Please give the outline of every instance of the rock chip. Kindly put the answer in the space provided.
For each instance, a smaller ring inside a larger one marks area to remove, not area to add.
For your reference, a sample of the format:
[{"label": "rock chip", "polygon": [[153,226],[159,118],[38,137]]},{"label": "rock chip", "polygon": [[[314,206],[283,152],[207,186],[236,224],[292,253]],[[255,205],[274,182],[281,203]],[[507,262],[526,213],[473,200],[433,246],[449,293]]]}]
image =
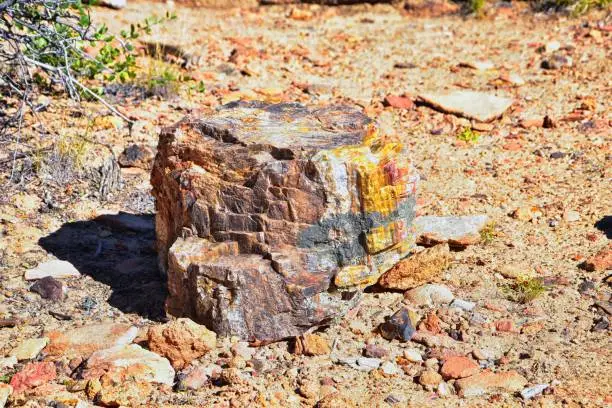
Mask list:
[{"label": "rock chip", "polygon": [[533,269],[529,264],[523,263],[508,263],[498,267],[497,270],[502,276],[508,279],[518,279],[534,277],[535,273]]},{"label": "rock chip", "polygon": [[204,326],[198,324],[187,318],[180,318],[175,321],[163,325],[150,327],[148,333],[148,346],[150,350],[167,358],[175,369],[180,369],[188,365],[193,360],[202,356],[216,347],[216,334],[208,329]]},{"label": "rock chip", "polygon": [[88,382],[87,389],[87,395],[101,405],[111,407],[124,407],[141,406],[147,402],[153,390],[152,385],[148,382],[136,380],[128,374],[124,372],[113,371],[103,375],[100,379],[93,379]]},{"label": "rock chip", "polygon": [[424,306],[445,305],[449,304],[454,300],[454,296],[449,288],[440,284],[427,284],[410,290],[405,293],[405,298],[415,305],[418,306]]},{"label": "rock chip", "polygon": [[10,356],[16,357],[19,361],[26,360],[34,359],[47,345],[50,339],[46,337],[29,339],[23,341],[15,348],[11,351]]},{"label": "rock chip", "polygon": [[306,355],[310,356],[321,355],[326,355],[331,352],[330,348],[326,340],[320,336],[316,334],[306,334],[295,339],[294,350],[295,354],[300,355]]},{"label": "rock chip", "polygon": [[30,288],[31,291],[39,294],[42,298],[57,302],[63,299],[65,295],[64,290],[63,283],[60,281],[50,276],[48,276],[43,278],[36,281]]},{"label": "rock chip", "polygon": [[451,379],[457,379],[472,376],[480,371],[480,366],[470,358],[463,356],[452,356],[447,358],[441,368],[440,373],[446,380]]},{"label": "rock chip", "polygon": [[376,344],[367,344],[363,354],[367,357],[376,358],[384,358],[388,356],[389,355],[389,351],[383,347],[375,345]]},{"label": "rock chip", "polygon": [[531,399],[540,394],[548,388],[549,388],[549,384],[536,384],[536,385],[523,389],[520,393],[521,397],[525,400]]},{"label": "rock chip", "polygon": [[125,148],[125,149],[118,158],[119,165],[122,167],[135,167],[147,170],[151,169],[153,160],[155,156],[155,154],[152,149],[144,145],[133,144]]},{"label": "rock chip", "polygon": [[52,277],[56,279],[75,277],[79,277],[80,273],[70,262],[59,260],[52,260],[39,264],[36,268],[30,269],[25,272],[25,280],[35,280],[47,277]]},{"label": "rock chip", "polygon": [[447,217],[431,216],[421,216],[416,218],[414,222],[414,226],[418,234],[417,243],[420,245],[431,246],[443,243],[448,243],[450,247],[457,248],[462,248],[480,242],[481,238],[480,231],[484,228],[488,221],[488,216],[484,215],[477,215],[473,216],[451,216]]},{"label": "rock chip", "polygon": [[136,338],[138,331],[136,327],[125,324],[113,323],[102,323],[93,325],[83,326],[63,332],[55,331],[46,332],[45,334],[49,339],[49,344],[45,350],[45,354],[56,357],[63,356],[69,358],[79,357],[83,358],[87,358],[96,351],[130,343]]},{"label": "rock chip", "polygon": [[0,358],[0,370],[4,369],[5,368],[12,368],[16,365],[18,361],[16,356],[8,356],[10,357]]},{"label": "rock chip", "polygon": [[352,408],[356,407],[356,406],[351,399],[339,393],[330,393],[317,402],[316,408]]},{"label": "rock chip", "polygon": [[480,92],[460,90],[447,94],[422,94],[418,97],[420,101],[431,106],[435,109],[443,112],[452,114],[470,119],[474,119],[483,122],[489,122],[501,116],[512,104],[512,99],[488,94]]},{"label": "rock chip", "polygon": [[419,384],[423,385],[428,389],[432,389],[438,386],[443,380],[442,376],[436,372],[428,369],[421,373],[418,379]]},{"label": "rock chip", "polygon": [[384,101],[385,105],[397,108],[406,109],[412,109],[415,105],[412,99],[407,97],[401,96],[397,96],[389,95],[386,96]]},{"label": "rock chip", "polygon": [[418,363],[423,362],[423,359],[421,353],[418,349],[412,348],[407,348],[409,349],[404,349],[403,354],[403,355],[407,360],[411,362]]},{"label": "rock chip", "polygon": [[165,309],[174,316],[188,316],[224,336],[236,336],[243,340],[272,341],[300,336],[308,330],[342,316],[360,300],[363,287],[376,282],[380,276],[411,251],[415,239],[411,226],[415,213],[417,176],[405,146],[389,137],[383,137],[370,119],[359,110],[344,106],[310,108],[294,103],[271,104],[251,101],[230,103],[220,108],[214,116],[199,118],[188,117],[162,132],[152,173],[153,194],[156,199],[156,231],[160,269],[167,273],[169,294]]},{"label": "rock chip", "polygon": [[175,372],[168,360],[135,344],[129,344],[127,345],[121,345],[102,350],[97,351],[91,355],[87,361],[82,374],[83,378],[88,379],[97,379],[107,374],[114,378],[117,377],[127,376],[136,382],[157,383],[173,386]]},{"label": "rock chip", "polygon": [[444,243],[423,250],[400,261],[391,269],[381,276],[378,284],[385,288],[406,290],[435,280],[448,266],[452,258],[448,244]]},{"label": "rock chip", "polygon": [[382,360],[378,358],[360,357],[359,357],[356,362],[358,369],[362,370],[363,371],[370,371],[376,369],[380,367],[382,363]]},{"label": "rock chip", "polygon": [[382,323],[379,328],[382,336],[388,340],[398,339],[402,341],[409,341],[412,337],[416,330],[410,316],[411,311],[407,308],[402,308],[396,312]]},{"label": "rock chip", "polygon": [[527,383],[526,379],[515,371],[495,373],[490,371],[484,371],[469,377],[460,379],[456,381],[455,386],[458,392],[461,396],[468,397],[477,396],[497,392],[516,392],[522,390]]},{"label": "rock chip", "polygon": [[592,272],[594,271],[599,272],[608,270],[612,269],[612,244],[611,244],[601,250],[596,254],[586,260],[584,264],[585,269]]},{"label": "rock chip", "polygon": [[402,373],[402,370],[394,363],[390,361],[386,361],[384,362],[383,362],[380,368],[383,373],[388,376],[393,376],[398,375]]},{"label": "rock chip", "polygon": [[185,374],[180,376],[181,377],[178,385],[178,388],[182,390],[196,390],[210,383],[212,379],[219,377],[222,371],[221,367],[215,364],[203,365],[195,367]]},{"label": "rock chip", "polygon": [[450,305],[450,307],[457,308],[466,311],[471,311],[476,307],[476,303],[474,302],[464,300],[456,298],[455,298]]},{"label": "rock chip", "polygon": [[10,384],[12,387],[15,394],[20,393],[28,389],[40,386],[55,379],[57,375],[56,368],[53,362],[34,362],[27,364],[17,373],[11,378]]},{"label": "rock chip", "polygon": [[420,331],[415,332],[411,340],[414,342],[419,343],[431,348],[438,347],[446,348],[451,349],[458,349],[461,343],[446,335],[438,335],[430,333],[426,331],[418,330]]},{"label": "rock chip", "polygon": [[0,408],[4,408],[8,400],[13,391],[13,389],[11,385],[3,383],[0,383]]}]

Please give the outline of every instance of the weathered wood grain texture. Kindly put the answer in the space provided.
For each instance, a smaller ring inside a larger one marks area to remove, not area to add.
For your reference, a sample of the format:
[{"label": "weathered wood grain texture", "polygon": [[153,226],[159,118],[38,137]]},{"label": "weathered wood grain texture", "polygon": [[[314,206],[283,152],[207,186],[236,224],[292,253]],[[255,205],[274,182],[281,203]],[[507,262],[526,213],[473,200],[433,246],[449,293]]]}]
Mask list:
[{"label": "weathered wood grain texture", "polygon": [[412,226],[418,177],[413,169],[408,153],[401,143],[381,137],[372,121],[356,109],[340,106],[312,109],[296,104],[268,104],[257,102],[238,102],[223,106],[216,115],[204,118],[187,118],[162,132],[152,175],[157,211],[156,225],[160,266],[167,273],[169,289],[167,311],[174,315],[191,317],[223,335],[235,335],[244,339],[266,341],[298,336],[311,327],[325,324],[342,315],[359,300],[362,288],[373,283],[412,249],[415,236]]}]

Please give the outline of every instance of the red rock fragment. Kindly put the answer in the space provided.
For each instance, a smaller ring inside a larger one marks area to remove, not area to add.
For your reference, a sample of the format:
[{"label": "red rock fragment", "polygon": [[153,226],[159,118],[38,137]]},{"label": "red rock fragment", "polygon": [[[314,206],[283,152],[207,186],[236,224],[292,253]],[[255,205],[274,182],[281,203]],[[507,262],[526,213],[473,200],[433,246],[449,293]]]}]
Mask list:
[{"label": "red rock fragment", "polygon": [[513,332],[514,330],[514,324],[511,320],[505,319],[504,320],[500,320],[496,322],[495,323],[495,327],[497,331],[502,332]]},{"label": "red rock fragment", "polygon": [[485,371],[478,374],[465,378],[457,380],[455,384],[459,395],[466,397],[475,396],[497,392],[514,392],[522,390],[527,383],[526,379],[515,371],[511,371],[502,373],[494,373],[490,371]]},{"label": "red rock fragment", "polygon": [[328,354],[331,352],[328,344],[326,340],[320,336],[315,334],[306,334],[295,339],[294,352],[298,355],[309,355],[307,356],[324,355]]},{"label": "red rock fragment", "polygon": [[463,356],[453,356],[446,359],[439,373],[446,379],[456,379],[468,377],[473,375],[479,372],[480,366],[470,358]]},{"label": "red rock fragment", "polygon": [[585,269],[592,272],[594,271],[598,272],[612,269],[612,244],[611,244],[601,250],[596,254],[586,260],[584,264]]},{"label": "red rock fragment", "polygon": [[533,128],[538,128],[543,127],[543,122],[545,121],[541,118],[536,118],[532,119],[529,119],[521,120],[520,125],[521,127],[526,129]]},{"label": "red rock fragment", "polygon": [[163,325],[150,327],[148,334],[148,343],[150,350],[167,358],[175,369],[179,369],[183,368],[189,364],[195,359],[207,353],[212,349],[216,347],[216,334],[205,327],[206,326],[199,325],[187,318],[180,318],[173,322]]},{"label": "red rock fragment", "polygon": [[385,105],[390,106],[395,108],[408,109],[412,109],[415,105],[412,99],[404,96],[399,96],[387,95],[384,101]]},{"label": "red rock fragment", "polygon": [[419,325],[419,330],[426,330],[434,334],[438,334],[442,332],[440,325],[440,320],[435,313],[429,313],[423,321]]},{"label": "red rock fragment", "polygon": [[29,363],[19,372],[12,377],[10,383],[15,393],[19,393],[28,389],[36,387],[44,384],[55,379],[57,374],[55,365],[51,362],[37,362],[33,363]]}]

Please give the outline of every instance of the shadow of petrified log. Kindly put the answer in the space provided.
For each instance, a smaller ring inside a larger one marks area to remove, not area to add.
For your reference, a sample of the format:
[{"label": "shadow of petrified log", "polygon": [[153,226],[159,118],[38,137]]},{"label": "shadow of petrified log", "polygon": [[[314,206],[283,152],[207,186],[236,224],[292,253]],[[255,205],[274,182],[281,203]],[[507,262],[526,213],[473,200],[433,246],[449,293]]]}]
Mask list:
[{"label": "shadow of petrified log", "polygon": [[364,287],[376,282],[379,276],[408,254],[415,242],[412,229],[417,178],[408,154],[402,143],[382,137],[370,119],[354,108],[339,106],[311,109],[298,104],[268,104],[260,102],[239,102],[223,106],[214,117],[187,118],[162,132],[152,176],[157,213],[156,228],[160,268],[167,271],[169,294],[167,309],[170,314],[189,316],[223,335],[235,335],[248,340],[269,341],[300,335],[310,328],[326,324],[342,315],[357,302]]},{"label": "shadow of petrified log", "polygon": [[612,239],[612,216],[604,216],[594,224],[595,228],[596,228],[604,233],[608,239]]},{"label": "shadow of petrified log", "polygon": [[135,313],[153,320],[162,320],[165,316],[163,305],[167,294],[165,282],[158,270],[155,249],[154,218],[151,214],[139,215],[120,213],[115,215],[103,215],[92,220],[66,223],[58,230],[47,236],[40,239],[39,243],[44,249],[58,258],[72,263],[81,273],[109,286],[113,292],[108,300],[109,304],[126,313]]}]

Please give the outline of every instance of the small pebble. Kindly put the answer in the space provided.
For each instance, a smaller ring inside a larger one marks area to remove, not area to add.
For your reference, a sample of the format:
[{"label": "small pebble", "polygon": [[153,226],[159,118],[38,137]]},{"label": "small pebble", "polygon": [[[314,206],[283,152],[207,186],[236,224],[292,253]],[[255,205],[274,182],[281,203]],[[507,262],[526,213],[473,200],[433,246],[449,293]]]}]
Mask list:
[{"label": "small pebble", "polygon": [[476,304],[476,303],[456,298],[455,298],[451,304],[450,306],[453,307],[461,309],[467,311],[471,311],[475,308]]},{"label": "small pebble", "polygon": [[520,393],[521,397],[526,400],[530,399],[540,394],[549,387],[549,384],[537,384],[537,385],[523,389]]},{"label": "small pebble", "polygon": [[406,349],[402,352],[404,356],[408,361],[416,363],[424,361],[423,360],[422,356],[419,350],[412,348],[408,348],[410,349]]}]

